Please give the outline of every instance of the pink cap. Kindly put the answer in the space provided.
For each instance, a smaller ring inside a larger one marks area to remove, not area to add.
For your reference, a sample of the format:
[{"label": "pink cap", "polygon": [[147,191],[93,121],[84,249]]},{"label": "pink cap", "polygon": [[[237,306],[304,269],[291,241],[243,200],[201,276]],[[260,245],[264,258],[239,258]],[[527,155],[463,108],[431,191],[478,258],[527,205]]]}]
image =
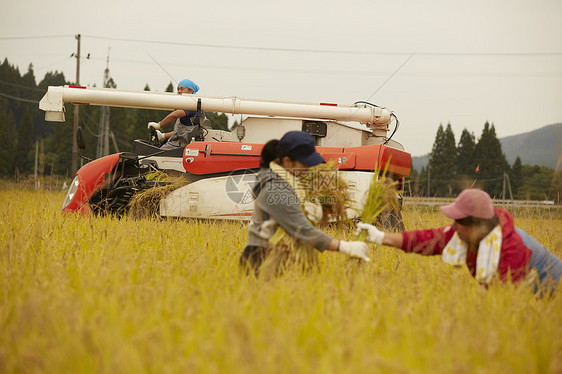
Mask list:
[{"label": "pink cap", "polygon": [[440,207],[442,211],[448,218],[455,219],[462,219],[470,216],[475,218],[488,219],[492,218],[495,214],[491,198],[487,193],[479,189],[466,189],[458,195],[454,203]]}]

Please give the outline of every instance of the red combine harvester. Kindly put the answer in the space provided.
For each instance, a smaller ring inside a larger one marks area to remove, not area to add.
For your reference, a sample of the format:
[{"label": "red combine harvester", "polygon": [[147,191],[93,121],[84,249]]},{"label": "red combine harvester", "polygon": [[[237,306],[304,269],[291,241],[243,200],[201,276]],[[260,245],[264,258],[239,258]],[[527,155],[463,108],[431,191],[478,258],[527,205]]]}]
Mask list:
[{"label": "red combine harvester", "polygon": [[[401,182],[409,175],[411,167],[411,155],[403,150],[402,145],[391,139],[398,127],[398,120],[388,109],[365,102],[358,102],[353,105],[313,104],[241,99],[236,97],[224,98],[158,93],[67,86],[51,87],[41,101],[39,107],[46,112],[45,118],[49,121],[64,121],[64,102],[105,106],[132,107],[150,109],[175,109],[196,110],[200,112],[198,127],[190,144],[183,148],[163,151],[150,142],[135,140],[132,153],[113,154],[91,161],[78,170],[62,206],[63,212],[78,212],[84,214],[124,213],[131,197],[136,193],[161,184],[145,178],[146,174],[155,170],[180,172],[190,183],[173,191],[160,202],[160,215],[167,217],[249,220],[253,209],[253,197],[250,190],[256,181],[256,171],[259,167],[260,154],[264,143],[293,130],[306,131],[315,137],[318,152],[327,160],[333,160],[340,174],[350,185],[355,203],[347,212],[351,218],[360,210],[364,194],[373,180],[374,172],[388,165],[387,174]],[[209,121],[204,119],[204,111],[248,115],[246,119],[231,132],[211,129]],[[388,136],[389,128],[394,122],[394,131]],[[80,144],[81,131],[77,135]]]}]

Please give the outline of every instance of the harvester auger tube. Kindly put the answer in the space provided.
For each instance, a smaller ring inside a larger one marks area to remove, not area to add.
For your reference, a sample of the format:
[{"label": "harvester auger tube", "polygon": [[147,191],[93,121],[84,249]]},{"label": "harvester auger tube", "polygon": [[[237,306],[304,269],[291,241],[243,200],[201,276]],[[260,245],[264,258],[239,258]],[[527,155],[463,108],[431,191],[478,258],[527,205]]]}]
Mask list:
[{"label": "harvester auger tube", "polygon": [[47,93],[40,101],[39,108],[46,112],[45,117],[47,121],[64,121],[64,103],[70,102],[80,104],[120,107],[129,107],[149,109],[169,110],[180,109],[197,111],[198,107],[205,111],[238,114],[336,120],[341,121],[353,121],[373,125],[389,124],[391,120],[391,113],[387,108],[360,103],[353,105],[342,105],[327,103],[321,103],[317,104],[246,99],[235,97],[217,97],[197,96],[190,94],[159,93],[144,91],[128,91],[104,88],[96,88],[77,86],[49,86]]}]

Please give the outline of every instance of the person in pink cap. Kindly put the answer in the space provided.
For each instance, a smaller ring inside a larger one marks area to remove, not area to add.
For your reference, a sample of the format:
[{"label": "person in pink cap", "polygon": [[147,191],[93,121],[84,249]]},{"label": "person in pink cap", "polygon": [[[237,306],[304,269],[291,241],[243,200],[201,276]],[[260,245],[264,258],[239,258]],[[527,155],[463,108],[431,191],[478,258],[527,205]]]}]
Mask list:
[{"label": "person in pink cap", "polygon": [[472,276],[482,284],[487,285],[494,279],[498,278],[503,281],[510,279],[514,283],[528,283],[534,287],[535,292],[546,290],[550,292],[554,291],[559,283],[562,275],[562,262],[542,245],[524,231],[514,226],[513,218],[509,212],[503,209],[494,209],[490,196],[484,191],[477,189],[466,189],[459,194],[454,203],[440,207],[441,211],[449,218],[454,220],[453,224],[443,227],[423,230],[405,231],[401,233],[384,233],[372,225],[365,223],[357,223],[358,232],[366,230],[368,242],[395,247],[410,253],[417,253],[423,255],[441,255],[444,262],[457,266],[466,265]]}]

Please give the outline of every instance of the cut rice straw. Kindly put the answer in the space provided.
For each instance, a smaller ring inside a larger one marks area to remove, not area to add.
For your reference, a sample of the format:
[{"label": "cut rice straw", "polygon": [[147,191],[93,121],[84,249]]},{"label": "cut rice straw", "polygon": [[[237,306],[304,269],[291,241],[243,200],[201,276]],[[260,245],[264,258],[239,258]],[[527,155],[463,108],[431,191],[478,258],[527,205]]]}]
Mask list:
[{"label": "cut rice straw", "polygon": [[[374,224],[378,217],[384,212],[389,209],[396,209],[398,206],[398,199],[396,189],[397,182],[386,176],[389,165],[388,161],[382,172],[379,170],[375,170],[372,182],[367,193],[361,214],[360,213],[361,221],[365,223]],[[363,231],[358,236],[357,240],[362,241],[366,241],[367,232]]]},{"label": "cut rice straw", "polygon": [[152,187],[142,191],[140,191],[133,195],[127,207],[129,216],[130,216],[136,219],[158,217],[160,201],[171,192],[189,183],[189,181],[182,177],[174,177],[159,171],[151,173],[145,175],[146,179],[155,182],[163,182],[164,185]]}]

